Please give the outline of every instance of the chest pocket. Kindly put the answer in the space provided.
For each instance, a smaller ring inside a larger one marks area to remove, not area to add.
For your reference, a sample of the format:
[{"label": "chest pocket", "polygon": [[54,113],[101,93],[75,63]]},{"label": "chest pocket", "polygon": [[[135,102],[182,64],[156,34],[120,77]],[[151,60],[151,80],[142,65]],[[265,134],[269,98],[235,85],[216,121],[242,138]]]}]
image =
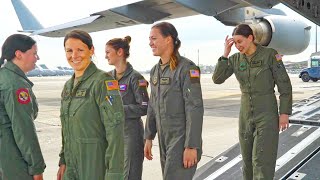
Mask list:
[{"label": "chest pocket", "polygon": [[180,89],[180,83],[176,78],[172,83],[171,87],[167,89],[168,90],[164,93],[165,109],[166,113],[169,115],[174,116],[185,113],[185,111],[184,106],[185,108],[183,94],[181,87]]},{"label": "chest pocket", "polygon": [[273,90],[274,86],[274,82],[271,68],[267,65],[265,65],[260,68],[256,68],[258,69],[254,71],[252,75],[254,75],[253,87],[254,86],[256,90],[256,91],[261,92],[268,92]]},{"label": "chest pocket", "polygon": [[248,78],[247,69],[248,68],[244,69],[240,69],[240,65],[239,64],[235,66],[234,69],[234,73],[240,85],[241,86],[245,85],[246,82]]},{"label": "chest pocket", "polygon": [[272,75],[272,73],[270,67],[267,65],[263,65],[263,66],[256,68],[251,68],[255,70],[253,72],[252,70],[252,75],[256,78],[254,79],[258,78],[262,78],[265,79],[267,77],[271,77]]},{"label": "chest pocket", "polygon": [[87,89],[78,89],[73,96],[72,101],[70,105],[69,112],[71,115],[75,115],[79,109],[83,106],[86,106],[87,104],[88,93]]},{"label": "chest pocket", "polygon": [[73,94],[72,95],[70,91],[65,91],[62,96],[62,100],[61,115],[63,116],[65,115],[74,116],[76,113],[80,108],[81,107],[86,104],[86,99],[89,93],[87,89],[79,89]]}]

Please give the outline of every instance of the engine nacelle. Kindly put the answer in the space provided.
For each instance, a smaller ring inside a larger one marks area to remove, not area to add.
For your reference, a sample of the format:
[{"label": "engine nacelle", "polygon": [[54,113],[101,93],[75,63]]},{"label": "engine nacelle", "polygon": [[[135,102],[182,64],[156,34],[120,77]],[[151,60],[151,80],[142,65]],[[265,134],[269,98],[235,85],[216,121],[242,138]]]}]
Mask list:
[{"label": "engine nacelle", "polygon": [[249,25],[253,29],[255,37],[255,42],[265,46],[273,48],[281,54],[286,55],[292,55],[300,53],[305,50],[308,46],[310,42],[310,29],[312,28],[305,23],[301,21],[285,16],[273,15],[269,15],[271,16],[266,16],[260,19],[260,21]]}]

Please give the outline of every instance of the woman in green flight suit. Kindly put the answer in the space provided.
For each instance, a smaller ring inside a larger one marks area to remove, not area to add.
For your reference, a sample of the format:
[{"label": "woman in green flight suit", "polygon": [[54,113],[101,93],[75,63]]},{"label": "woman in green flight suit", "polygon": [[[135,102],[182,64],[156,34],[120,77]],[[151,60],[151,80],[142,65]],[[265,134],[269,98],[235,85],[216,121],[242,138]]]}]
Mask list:
[{"label": "woman in green flight suit", "polygon": [[131,37],[127,36],[124,38],[116,38],[109,40],[106,44],[105,53],[106,51],[106,58],[109,64],[115,66],[115,69],[109,73],[119,82],[119,86],[125,113],[125,127],[124,134],[125,140],[124,144],[125,150],[125,169],[124,180],[142,180],[142,174],[144,154],[143,152],[144,148],[144,144],[143,133],[144,135],[143,123],[141,117],[147,114],[147,110],[149,98],[148,96],[147,87],[148,83],[140,73],[133,69],[132,65],[127,60],[130,54],[130,47]]},{"label": "woman in green flight suit", "polygon": [[178,51],[182,42],[178,39],[178,32],[172,24],[166,22],[162,22],[154,25],[150,31],[149,44],[152,50],[154,56],[159,56],[161,60],[151,69],[150,76],[151,94],[148,109],[145,130],[145,137],[146,141],[144,151],[145,157],[150,160],[152,159],[152,140],[158,135],[162,173],[165,180],[191,180],[196,172],[197,164],[200,160],[202,152],[202,135],[203,113],[204,113],[201,87],[200,82],[200,70],[192,61],[180,55]]},{"label": "woman in green flight suit", "polygon": [[[226,37],[224,55],[219,58],[215,71],[212,78],[215,84],[221,84],[234,73],[239,83],[242,94],[241,99],[241,106],[239,118],[239,138],[243,162],[243,179],[248,180],[256,179],[272,180],[274,176],[279,134],[278,130],[284,130],[288,128],[288,116],[292,111],[292,88],[291,83],[282,61],[282,56],[274,49],[263,47],[254,43],[254,38],[252,29],[247,24],[241,24],[236,27],[232,34],[232,38]],[[279,92],[280,105],[278,111],[277,101],[273,90],[276,84]],[[233,43],[240,52],[228,57]]]},{"label": "woman in green flight suit", "polygon": [[71,79],[66,82],[62,92],[61,108],[62,140],[62,149],[60,155],[59,170],[57,175],[59,180],[68,180],[72,179],[83,180],[123,180],[124,152],[123,134],[124,114],[121,98],[117,81],[105,72],[97,68],[91,59],[94,53],[94,48],[90,35],[84,31],[78,30],[73,30],[66,35],[64,39],[64,45],[67,61],[74,70],[74,74]]},{"label": "woman in green flight suit", "polygon": [[43,158],[33,122],[36,118],[38,113],[38,104],[32,90],[33,83],[26,77],[25,73],[35,68],[35,64],[39,58],[37,54],[37,47],[36,43],[31,37],[20,34],[14,34],[7,38],[2,47],[2,54],[0,60],[0,64],[1,66],[6,59],[7,61],[0,70],[0,179],[7,180],[42,180],[43,178],[42,174],[46,166]]}]

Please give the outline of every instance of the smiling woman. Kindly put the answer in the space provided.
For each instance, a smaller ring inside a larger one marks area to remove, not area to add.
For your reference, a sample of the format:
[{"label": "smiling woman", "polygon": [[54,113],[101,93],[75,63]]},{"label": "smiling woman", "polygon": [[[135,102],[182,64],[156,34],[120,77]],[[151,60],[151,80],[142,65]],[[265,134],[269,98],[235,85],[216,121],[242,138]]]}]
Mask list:
[{"label": "smiling woman", "polygon": [[[241,99],[241,103],[239,119],[239,138],[243,162],[243,179],[259,179],[262,178],[272,180],[274,175],[277,152],[279,133],[278,131],[287,129],[289,124],[288,117],[292,111],[292,90],[291,83],[282,61],[282,55],[278,54],[276,50],[269,48],[263,47],[254,43],[254,38],[252,29],[246,24],[240,24],[234,30],[231,38],[226,37],[224,46],[225,50],[223,56],[219,58],[217,65],[212,78],[215,84],[222,84],[234,73],[239,83],[242,94]],[[276,84],[279,92],[280,105],[278,110],[276,97],[274,93],[274,88]],[[229,57],[230,52],[233,45],[238,49],[239,53],[236,53]]]},{"label": "smiling woman", "polygon": [[80,30],[74,30],[65,35],[64,44],[66,57],[68,62],[74,70],[74,75],[66,82],[62,92],[61,109],[60,115],[62,128],[62,146],[59,165],[60,165],[57,176],[57,180],[66,179],[123,179],[124,143],[124,112],[121,99],[119,92],[118,82],[105,72],[97,68],[95,64],[91,61],[91,57],[94,53],[94,49],[91,37],[88,33]]}]

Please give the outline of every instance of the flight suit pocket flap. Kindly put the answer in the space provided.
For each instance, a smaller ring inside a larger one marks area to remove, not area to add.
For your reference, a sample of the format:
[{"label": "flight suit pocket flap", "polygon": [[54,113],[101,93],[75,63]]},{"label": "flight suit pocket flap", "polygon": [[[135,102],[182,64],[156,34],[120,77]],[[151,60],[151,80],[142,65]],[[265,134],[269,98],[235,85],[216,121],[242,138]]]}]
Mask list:
[{"label": "flight suit pocket flap", "polygon": [[103,141],[97,138],[79,138],[76,140],[80,143],[93,144],[95,144]]}]

